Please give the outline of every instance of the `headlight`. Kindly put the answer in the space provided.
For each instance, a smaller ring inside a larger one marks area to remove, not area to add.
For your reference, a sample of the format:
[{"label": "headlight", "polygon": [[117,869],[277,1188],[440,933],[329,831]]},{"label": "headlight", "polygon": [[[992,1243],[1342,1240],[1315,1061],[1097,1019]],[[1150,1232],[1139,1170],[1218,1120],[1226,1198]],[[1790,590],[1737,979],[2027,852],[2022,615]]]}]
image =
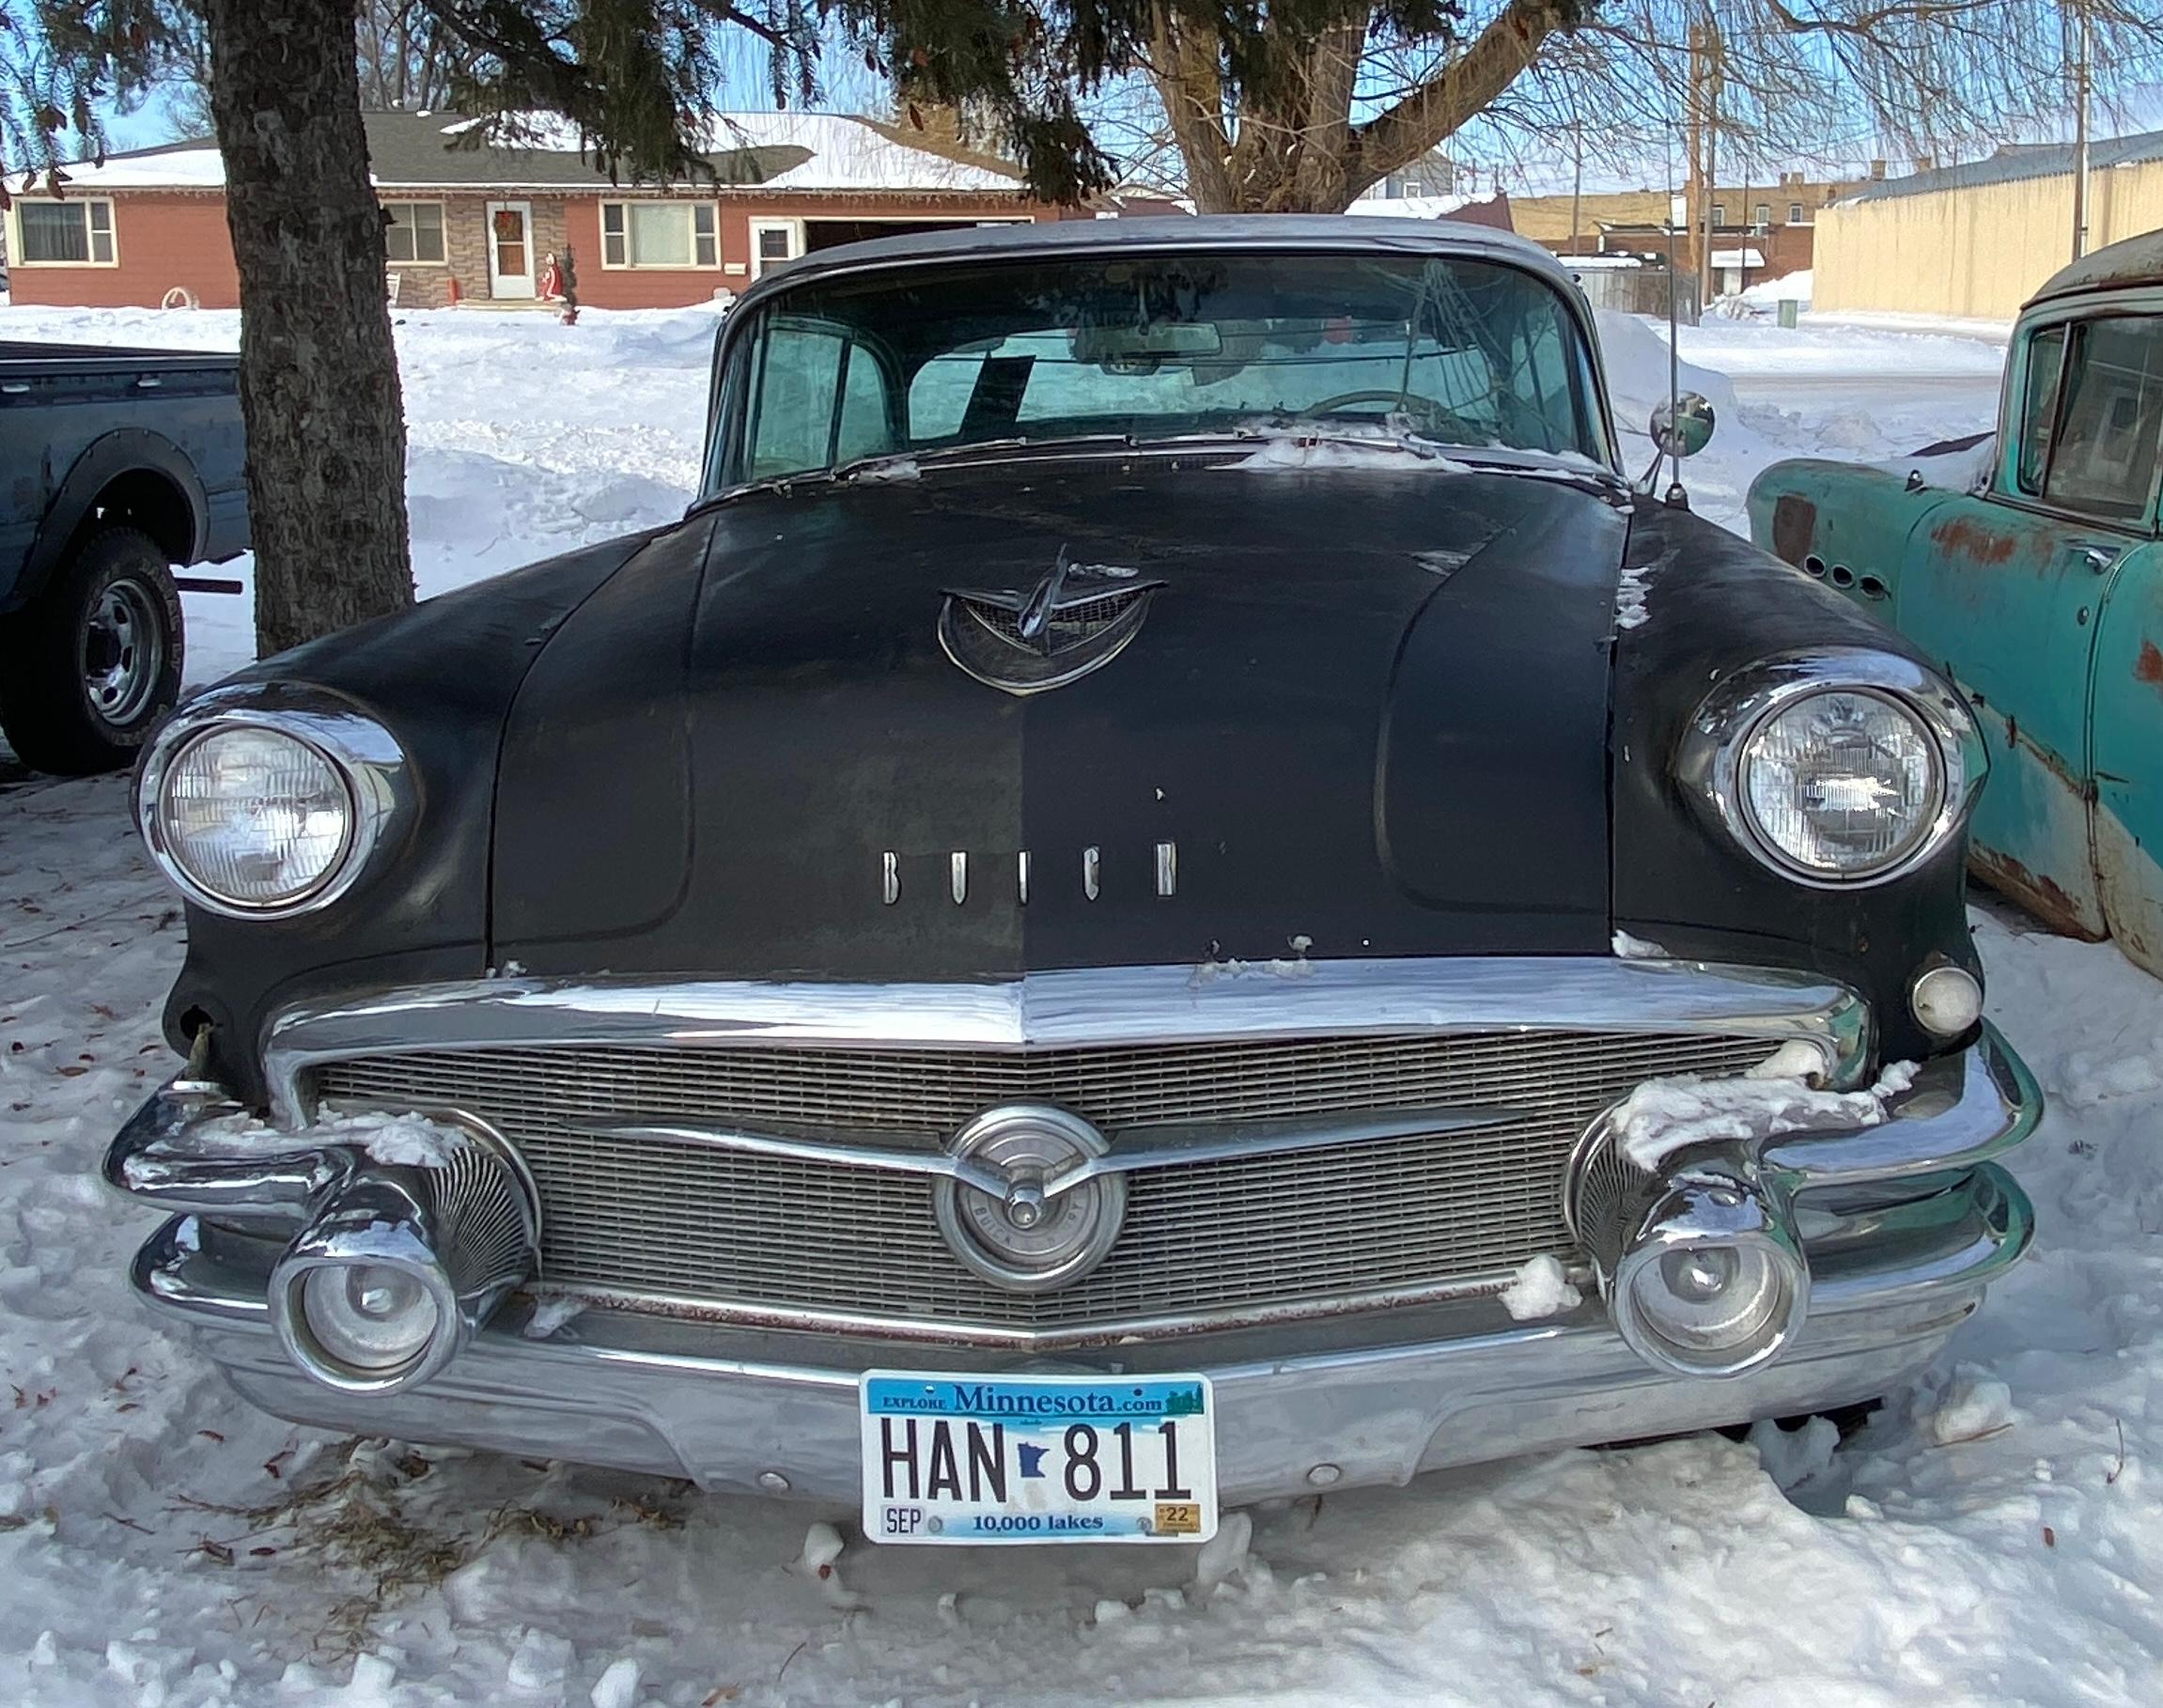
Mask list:
[{"label": "headlight", "polygon": [[1986,758],[1972,719],[1956,691],[1933,673],[1899,657],[1865,648],[1828,648],[1772,659],[1726,677],[1708,694],[1686,731],[1675,758],[1675,774],[1688,800],[1712,823],[1768,866],[1807,886],[1834,887],[1882,882],[1912,868],[1957,832],[1985,775]]},{"label": "headlight", "polygon": [[311,894],[335,871],[350,842],[354,813],[351,794],[328,757],[300,739],[267,727],[238,726],[200,735],[179,751],[167,769],[154,808],[163,848],[190,883],[211,898],[236,908],[257,910],[288,906]]},{"label": "headlight", "polygon": [[325,906],[350,886],[387,820],[405,801],[403,753],[381,725],[328,696],[303,688],[254,684],[208,694],[183,707],[158,738],[146,758],[138,787],[138,818],[150,851],[169,878],[201,908],[233,917],[278,918]]},{"label": "headlight", "polygon": [[1812,876],[1852,878],[1877,873],[1906,860],[1930,834],[1944,800],[1944,765],[1936,738],[1917,715],[1883,693],[1860,691],[1813,692],[1768,714],[1747,738],[1739,757],[1738,794],[1749,827],[1773,856]]}]

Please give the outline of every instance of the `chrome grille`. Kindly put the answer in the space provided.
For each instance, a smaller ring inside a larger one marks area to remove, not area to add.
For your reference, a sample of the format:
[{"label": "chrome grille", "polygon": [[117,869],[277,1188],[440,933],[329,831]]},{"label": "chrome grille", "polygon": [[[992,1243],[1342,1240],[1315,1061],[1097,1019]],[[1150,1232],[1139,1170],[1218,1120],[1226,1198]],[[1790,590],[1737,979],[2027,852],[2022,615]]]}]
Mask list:
[{"label": "chrome grille", "polygon": [[[319,1095],[381,1106],[464,1109],[497,1125],[525,1156],[543,1199],[543,1278],[567,1286],[757,1313],[819,1312],[933,1322],[965,1329],[1077,1338],[1149,1319],[1249,1311],[1499,1276],[1537,1252],[1572,1250],[1558,1199],[1569,1150],[1594,1115],[1644,1079],[1672,1073],[1735,1073],[1768,1053],[1762,1036],[1517,1033],[1360,1037],[1017,1051],[682,1048],[506,1048],[377,1056],[318,1068]],[[1109,1259],[1090,1276],[1052,1295],[1006,1294],[961,1266],[936,1230],[926,1180],[870,1165],[880,1146],[930,1147],[985,1108],[1020,1100],[1058,1103],[1105,1129],[1475,1103],[1522,1111],[1498,1126],[1144,1169],[1129,1174],[1126,1226]],[[813,1161],[576,1130],[585,1126],[669,1121],[861,1141],[867,1163]]]},{"label": "chrome grille", "polygon": [[[1061,608],[1049,614],[1046,635],[1056,648],[1077,644],[1108,628],[1130,608],[1138,594],[1115,593]],[[1006,639],[1019,646],[1033,647],[1019,633],[1020,613],[1002,607],[967,599],[968,610]]]}]

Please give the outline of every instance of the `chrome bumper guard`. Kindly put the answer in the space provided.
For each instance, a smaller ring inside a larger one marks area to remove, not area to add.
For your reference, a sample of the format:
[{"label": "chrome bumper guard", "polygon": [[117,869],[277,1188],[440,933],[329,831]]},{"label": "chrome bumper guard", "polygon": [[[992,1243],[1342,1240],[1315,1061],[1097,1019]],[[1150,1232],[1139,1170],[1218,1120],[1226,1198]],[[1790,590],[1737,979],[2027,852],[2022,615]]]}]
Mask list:
[{"label": "chrome bumper guard", "polygon": [[1221,1494],[1234,1501],[1404,1479],[1440,1467],[1803,1412],[1875,1396],[1919,1373],[2031,1238],[2031,1209],[1994,1158],[2028,1135],[2042,1110],[2035,1081],[1987,1025],[1972,1048],[1930,1065],[1868,1128],[1782,1134],[1735,1158],[1696,1146],[1673,1166],[1699,1185],[1727,1166],[1768,1197],[1806,1265],[1806,1289],[1772,1356],[1687,1375],[1660,1366],[1592,1299],[1565,1316],[1515,1325],[1492,1297],[1237,1328],[1050,1359],[988,1349],[727,1325],[593,1306],[539,1332],[528,1295],[495,1308],[424,1381],[342,1388],[305,1372],[273,1328],[276,1279],[326,1202],[379,1172],[325,1110],[304,1138],[241,1126],[218,1087],[183,1078],[152,1095],[114,1141],[104,1172],[119,1191],[176,1213],[139,1251],[133,1283],[149,1304],[189,1325],[242,1393],[263,1408],[304,1423],[566,1458],[688,1478],[703,1486],[848,1501],[859,1491],[857,1378],[865,1367],[1208,1373],[1219,1395]]}]

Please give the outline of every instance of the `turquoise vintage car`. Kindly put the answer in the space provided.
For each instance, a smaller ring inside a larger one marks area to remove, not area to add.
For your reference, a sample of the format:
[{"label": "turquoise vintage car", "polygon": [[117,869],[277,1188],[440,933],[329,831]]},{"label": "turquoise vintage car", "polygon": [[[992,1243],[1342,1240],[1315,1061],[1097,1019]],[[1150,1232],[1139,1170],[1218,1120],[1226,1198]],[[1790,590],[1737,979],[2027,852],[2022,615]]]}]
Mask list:
[{"label": "turquoise vintage car", "polygon": [[2023,309],[2010,345],[1997,435],[1960,456],[1922,456],[1885,470],[1808,458],[1771,465],[1751,488],[1749,512],[1754,540],[1880,615],[1942,663],[1975,706],[1990,750],[1990,779],[1972,821],[1971,869],[2062,930],[2092,939],[2113,937],[2132,961],[2163,977],[2163,544],[2158,544],[2158,423],[2163,420],[2163,231],[2109,246],[2060,272]]}]

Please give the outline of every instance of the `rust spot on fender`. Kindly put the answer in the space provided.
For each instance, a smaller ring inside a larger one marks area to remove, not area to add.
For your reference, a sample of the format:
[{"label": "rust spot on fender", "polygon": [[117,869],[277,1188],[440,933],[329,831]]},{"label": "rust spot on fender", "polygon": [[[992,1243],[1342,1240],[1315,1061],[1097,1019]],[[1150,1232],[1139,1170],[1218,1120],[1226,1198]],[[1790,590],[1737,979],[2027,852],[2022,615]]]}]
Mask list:
[{"label": "rust spot on fender", "polygon": [[2015,857],[1998,850],[1971,846],[1968,866],[1975,876],[2026,908],[2053,930],[2086,941],[2101,941],[2108,934],[2083,922],[2078,906],[2054,879],[2035,874]]},{"label": "rust spot on fender", "polygon": [[1932,530],[1932,539],[1949,554],[1965,557],[1983,565],[2000,565],[2010,560],[2016,547],[2016,538],[2011,535],[2000,535],[1978,525],[1966,516],[1956,516]]},{"label": "rust spot on fender", "polygon": [[2163,692],[2163,653],[2153,641],[2143,640],[2139,651],[2133,672],[2135,679],[2157,688],[2159,692]]},{"label": "rust spot on fender", "polygon": [[1774,554],[1792,565],[1799,566],[1813,544],[1817,511],[1813,501],[1796,494],[1783,494],[1775,501],[1771,525],[1772,547]]}]

